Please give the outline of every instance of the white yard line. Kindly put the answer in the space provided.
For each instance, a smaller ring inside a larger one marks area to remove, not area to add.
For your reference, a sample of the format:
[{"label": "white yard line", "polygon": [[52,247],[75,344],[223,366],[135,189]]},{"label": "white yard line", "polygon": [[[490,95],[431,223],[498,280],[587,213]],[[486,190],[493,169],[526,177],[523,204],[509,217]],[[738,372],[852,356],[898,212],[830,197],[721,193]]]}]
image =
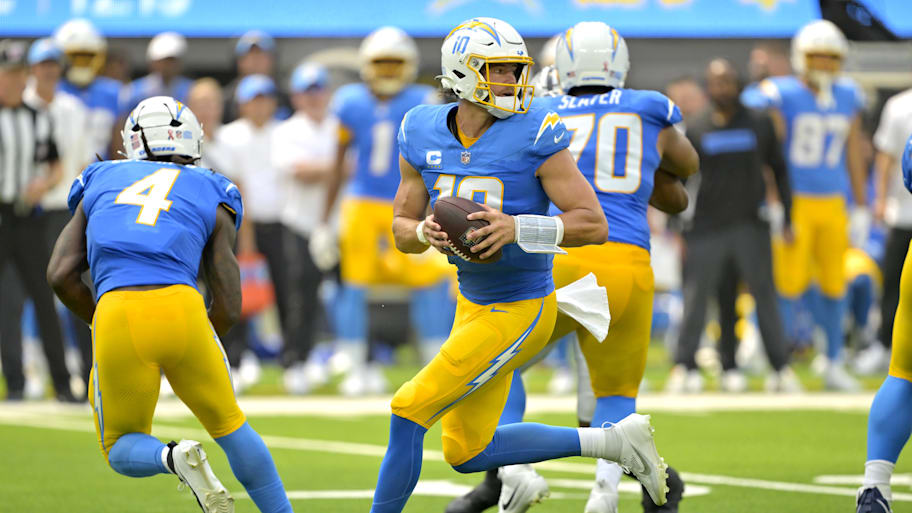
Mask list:
[{"label": "white yard line", "polygon": [[[39,405],[0,405],[0,424],[82,432],[94,432],[94,427],[85,408],[65,408],[70,415],[51,416],[34,411]],[[854,496],[855,488],[796,483],[682,472],[682,478],[695,484],[718,485],[789,492],[846,496]],[[292,437],[264,435],[264,442],[272,448],[364,456],[375,458],[384,456],[386,446],[341,441],[309,439]],[[594,463],[579,463],[559,461],[546,461],[534,465],[541,470],[594,476]],[[177,426],[155,425],[154,435],[170,437],[194,437],[200,439],[208,439],[208,434],[202,429]],[[442,451],[425,450],[423,459],[427,461],[444,462]],[[912,494],[894,492],[893,501],[912,501]]]},{"label": "white yard line", "polygon": [[[798,410],[867,412],[873,399],[874,391],[856,394],[818,393],[792,395],[751,393],[745,394],[724,394],[712,393],[693,395],[643,394],[637,400],[638,410],[644,413],[655,412],[669,412],[685,414],[695,414],[722,411],[781,411]],[[322,416],[339,418],[390,414],[390,396],[351,399],[334,396],[310,396],[306,397],[243,397],[238,400],[242,410],[250,416]],[[80,413],[88,411],[88,406],[63,404],[53,401],[17,403],[0,403],[0,415],[10,412],[26,412],[38,415],[55,415],[63,413]],[[569,396],[534,395],[527,398],[527,414],[532,415],[550,413],[576,414],[576,398]],[[177,399],[160,399],[156,409],[156,418],[178,418],[193,416],[186,406]]]}]

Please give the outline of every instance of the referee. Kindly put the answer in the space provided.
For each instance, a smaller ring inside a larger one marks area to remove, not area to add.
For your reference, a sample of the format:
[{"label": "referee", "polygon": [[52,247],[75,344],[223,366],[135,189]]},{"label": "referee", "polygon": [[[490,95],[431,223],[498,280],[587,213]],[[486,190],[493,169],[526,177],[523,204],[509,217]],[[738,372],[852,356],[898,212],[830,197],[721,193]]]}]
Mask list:
[{"label": "referee", "polygon": [[[65,364],[62,334],[51,292],[45,276],[49,255],[45,242],[45,220],[37,207],[45,193],[60,180],[61,172],[56,145],[53,140],[50,116],[46,111],[37,111],[22,102],[27,76],[24,44],[3,39],[0,43],[0,274],[10,262],[24,289],[35,305],[42,342],[58,400],[76,402],[70,390],[70,377]],[[24,382],[20,322],[23,300],[18,296],[11,308],[3,307],[4,315],[0,316],[0,357],[7,386],[7,400],[23,399]]]},{"label": "referee", "polygon": [[[712,107],[688,127],[688,136],[700,154],[701,178],[692,225],[685,234],[686,250],[684,277],[684,320],[675,360],[678,365],[672,377],[686,373],[688,381],[696,370],[695,354],[704,328],[708,298],[718,290],[722,280],[732,274],[726,270],[733,267],[747,283],[756,303],[759,328],[770,363],[775,372],[766,383],[772,391],[797,391],[801,386],[793,372],[788,369],[784,335],[773,284],[770,230],[769,224],[761,218],[760,211],[766,192],[764,165],[772,169],[786,215],[784,233],[789,237],[791,192],[781,148],[771,121],[766,115],[746,109],[739,101],[740,78],[729,61],[715,58],[706,68],[706,81]],[[724,365],[725,371],[738,372],[731,357]]]}]

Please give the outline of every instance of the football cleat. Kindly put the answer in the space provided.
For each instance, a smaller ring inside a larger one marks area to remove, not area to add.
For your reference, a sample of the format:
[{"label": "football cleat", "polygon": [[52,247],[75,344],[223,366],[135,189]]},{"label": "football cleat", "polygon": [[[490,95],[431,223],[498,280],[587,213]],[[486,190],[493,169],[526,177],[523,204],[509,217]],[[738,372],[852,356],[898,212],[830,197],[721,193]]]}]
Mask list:
[{"label": "football cleat", "polygon": [[682,499],[685,486],[683,481],[676,470],[671,467],[667,467],[667,484],[668,488],[667,501],[663,506],[657,506],[652,500],[644,486],[642,490],[642,504],[644,513],[678,513],[678,506]]},{"label": "football cleat", "polygon": [[610,487],[606,481],[602,480],[597,480],[595,485],[592,490],[584,508],[584,513],[617,513],[619,497],[617,489]]},{"label": "football cleat", "polygon": [[480,513],[489,508],[498,504],[502,486],[498,474],[498,469],[491,469],[486,472],[484,481],[466,494],[451,501],[446,508],[445,513]]},{"label": "football cleat", "polygon": [[646,490],[654,503],[660,506],[666,503],[666,495],[669,490],[666,481],[668,477],[666,470],[667,466],[657,450],[654,439],[654,428],[650,425],[650,415],[642,415],[634,413],[626,417],[619,422],[605,429],[606,433],[612,430],[616,430],[622,443],[620,454],[616,462],[628,473],[634,476]]},{"label": "football cleat", "polygon": [[179,443],[169,442],[168,464],[181,481],[179,490],[186,486],[194,495],[200,507],[204,513],[234,513],[234,499],[212,471],[208,463],[207,457],[199,442],[190,440],[183,440]]},{"label": "football cleat", "polygon": [[498,506],[499,513],[524,513],[534,504],[539,503],[550,495],[547,483],[529,464],[501,467],[498,471],[498,476],[502,484]]},{"label": "football cleat", "polygon": [[854,377],[849,374],[841,362],[830,362],[823,374],[825,389],[844,392],[857,392],[861,390],[861,385]]},{"label": "football cleat", "polygon": [[748,387],[748,383],[746,378],[742,372],[736,369],[725,371],[721,377],[721,387],[724,392],[731,393],[742,393],[746,391]]},{"label": "football cleat", "polygon": [[856,513],[893,513],[888,499],[884,497],[879,488],[875,486],[867,488],[863,487],[858,490],[856,501]]}]

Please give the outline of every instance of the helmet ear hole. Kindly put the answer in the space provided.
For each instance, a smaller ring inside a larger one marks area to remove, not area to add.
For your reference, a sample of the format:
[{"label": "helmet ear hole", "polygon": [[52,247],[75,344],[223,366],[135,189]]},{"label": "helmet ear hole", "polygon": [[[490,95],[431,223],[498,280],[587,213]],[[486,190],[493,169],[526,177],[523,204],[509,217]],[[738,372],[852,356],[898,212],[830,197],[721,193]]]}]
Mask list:
[{"label": "helmet ear hole", "polygon": [[172,127],[180,127],[182,124],[183,123],[176,119],[172,119],[170,123],[168,124]]},{"label": "helmet ear hole", "polygon": [[465,77],[465,74],[464,74],[458,70],[453,70],[453,74],[457,76],[457,77],[461,79]]}]

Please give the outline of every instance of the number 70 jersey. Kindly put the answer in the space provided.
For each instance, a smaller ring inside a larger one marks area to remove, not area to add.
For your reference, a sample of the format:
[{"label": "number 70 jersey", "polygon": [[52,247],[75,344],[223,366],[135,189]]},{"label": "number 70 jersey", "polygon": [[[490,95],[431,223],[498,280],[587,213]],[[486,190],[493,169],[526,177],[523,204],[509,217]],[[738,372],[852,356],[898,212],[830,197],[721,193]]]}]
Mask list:
[{"label": "number 70 jersey", "polygon": [[573,96],[566,95],[549,98],[571,135],[569,150],[577,161],[579,169],[593,187],[606,216],[609,227],[609,241],[631,244],[649,250],[650,232],[646,215],[654,184],[654,174],[661,160],[657,147],[658,134],[665,128],[680,122],[682,118],[679,109],[670,99],[655,91],[626,89],[614,89],[606,93],[595,95]]},{"label": "number 70 jersey", "polygon": [[74,213],[81,201],[87,220],[86,236],[89,264],[96,291],[96,300],[109,290],[127,286],[184,284],[196,288],[198,270],[203,250],[214,228],[217,210],[221,204],[235,213],[235,227],[239,229],[243,212],[241,197],[237,187],[223,176],[207,169],[164,162],[129,160],[94,162],[74,180],[68,199],[69,209]]}]

